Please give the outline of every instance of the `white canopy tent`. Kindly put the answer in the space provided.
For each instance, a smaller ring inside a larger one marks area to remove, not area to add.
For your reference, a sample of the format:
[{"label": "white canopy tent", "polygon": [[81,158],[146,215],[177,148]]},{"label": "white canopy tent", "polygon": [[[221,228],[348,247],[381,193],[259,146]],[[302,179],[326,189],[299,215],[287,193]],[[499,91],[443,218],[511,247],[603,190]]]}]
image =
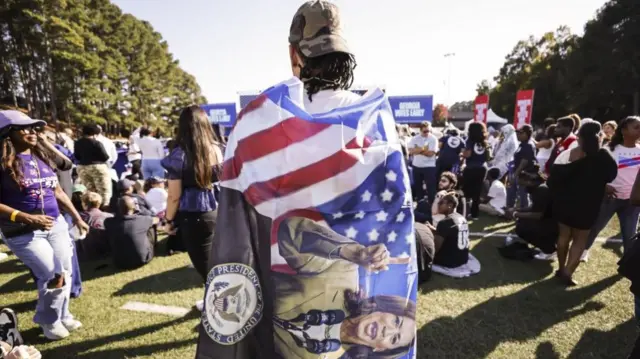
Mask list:
[{"label": "white canopy tent", "polygon": [[[501,125],[499,126],[492,126],[498,128],[499,128],[503,125],[507,124],[510,122],[508,120],[499,116],[491,109],[489,109],[487,113],[487,127],[493,127],[490,125]],[[474,119],[472,119],[466,122],[465,121],[464,131],[467,132],[468,128],[469,125],[474,122]]]},{"label": "white canopy tent", "polygon": [[493,123],[506,124],[508,123],[508,120],[499,116],[491,109],[489,109],[487,113],[487,124]]}]

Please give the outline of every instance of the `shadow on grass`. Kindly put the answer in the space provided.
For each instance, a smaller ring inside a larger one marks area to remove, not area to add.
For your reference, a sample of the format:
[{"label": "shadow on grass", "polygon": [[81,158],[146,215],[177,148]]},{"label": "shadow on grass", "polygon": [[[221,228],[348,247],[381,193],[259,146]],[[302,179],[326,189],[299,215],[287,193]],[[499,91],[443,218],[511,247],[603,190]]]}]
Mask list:
[{"label": "shadow on grass", "polygon": [[567,358],[568,359],[613,358],[626,358],[632,350],[633,344],[636,338],[636,323],[633,319],[623,323],[609,331],[602,331],[593,329],[589,329],[584,332],[581,338]]},{"label": "shadow on grass", "polygon": [[[586,313],[602,309],[604,305],[598,302],[589,302],[581,307],[581,305],[619,280],[618,276],[612,276],[588,286],[569,291],[562,287],[553,279],[535,283],[513,294],[498,298],[493,298],[477,305],[456,317],[441,317],[425,324],[418,332],[419,353],[425,357],[459,357],[469,359],[488,357],[502,342],[526,341],[537,338],[542,332],[556,324]],[[522,315],[522,313],[534,313],[534,315]],[[549,347],[539,349],[548,352]]]},{"label": "shadow on grass", "polygon": [[142,356],[164,357],[163,354],[169,351],[192,345],[194,344],[194,340],[190,339],[191,340],[186,340],[167,343],[148,345],[129,348],[121,348],[111,349],[78,355],[73,356],[73,358],[109,359],[124,358],[132,358]]},{"label": "shadow on grass", "polygon": [[607,242],[603,243],[602,248],[609,250],[616,254],[618,257],[622,258],[623,254],[623,244],[621,243],[620,243]]},{"label": "shadow on grass", "polygon": [[203,283],[201,278],[193,268],[181,267],[139,279],[128,283],[113,295],[120,296],[131,294],[137,294],[141,293],[152,294],[161,294],[202,287]]},{"label": "shadow on grass", "polygon": [[477,242],[470,251],[481,262],[481,270],[479,274],[466,278],[456,279],[444,276],[434,273],[431,280],[421,285],[419,290],[422,294],[443,289],[473,290],[484,289],[513,284],[523,284],[535,282],[550,275],[553,271],[552,262],[532,260],[527,262],[506,259],[499,254],[498,248],[503,245],[503,240],[495,238],[485,238],[478,240],[472,240],[472,243]]},{"label": "shadow on grass", "polygon": [[29,312],[35,310],[37,302],[36,300],[32,300],[30,301],[21,302],[15,303],[10,303],[4,304],[3,303],[2,308],[8,308],[12,309],[15,313],[20,313]]},{"label": "shadow on grass", "polygon": [[560,359],[560,354],[556,352],[554,347],[552,343],[548,341],[546,342],[540,343],[536,350],[536,359]]},{"label": "shadow on grass", "polygon": [[[161,358],[162,356],[161,352],[187,345],[194,345],[194,340],[183,341],[144,346],[136,348],[124,348],[112,349],[91,353],[83,353],[100,346],[104,346],[114,343],[129,340],[136,337],[147,335],[174,325],[178,325],[199,317],[199,313],[192,311],[186,316],[169,321],[164,322],[107,336],[99,337],[94,339],[62,346],[47,350],[42,351],[43,358],[54,358],[58,359],[67,358],[98,358],[103,359],[136,357],[142,355],[152,355],[157,352]],[[45,340],[39,328],[34,328],[23,333],[23,338],[31,345],[42,344]]]},{"label": "shadow on grass", "polygon": [[6,260],[2,262],[0,262],[0,273],[4,274],[8,274],[17,273],[27,270],[27,268],[21,261],[14,257],[13,259]]},{"label": "shadow on grass", "polygon": [[14,277],[4,284],[0,286],[0,293],[4,294],[10,294],[15,292],[35,290],[36,286],[29,272]]}]

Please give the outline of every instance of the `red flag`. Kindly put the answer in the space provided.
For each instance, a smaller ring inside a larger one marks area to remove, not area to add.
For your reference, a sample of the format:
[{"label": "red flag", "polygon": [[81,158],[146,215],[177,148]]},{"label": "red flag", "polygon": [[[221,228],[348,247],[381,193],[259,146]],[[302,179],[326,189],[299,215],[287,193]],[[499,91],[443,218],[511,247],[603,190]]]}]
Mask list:
[{"label": "red flag", "polygon": [[487,116],[489,105],[489,95],[480,95],[476,97],[474,104],[474,122],[480,122],[487,123]]},{"label": "red flag", "polygon": [[517,129],[521,128],[523,125],[531,123],[533,108],[534,94],[534,90],[519,90],[516,97],[516,102],[514,118],[514,126]]}]

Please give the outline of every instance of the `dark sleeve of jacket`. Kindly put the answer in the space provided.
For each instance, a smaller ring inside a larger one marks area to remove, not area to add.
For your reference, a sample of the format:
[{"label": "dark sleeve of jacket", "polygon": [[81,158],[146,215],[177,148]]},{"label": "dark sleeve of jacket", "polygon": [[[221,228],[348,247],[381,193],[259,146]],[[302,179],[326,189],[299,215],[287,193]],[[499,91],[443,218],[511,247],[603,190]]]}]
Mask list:
[{"label": "dark sleeve of jacket", "polygon": [[52,155],[52,159],[56,167],[56,170],[61,171],[68,171],[72,169],[73,164],[70,159],[64,156]]},{"label": "dark sleeve of jacket", "polygon": [[258,214],[253,207],[246,203],[241,192],[223,187],[220,192],[217,223],[222,224],[217,226],[211,250],[208,267],[210,271],[216,265],[228,263],[241,263],[252,267],[259,277],[264,301],[264,309],[262,319],[245,338],[233,345],[222,345],[212,340],[201,325],[196,354],[196,359],[271,359],[275,357],[273,325],[272,321],[273,313],[273,288],[270,277],[271,264],[270,253],[270,242],[271,220]]},{"label": "dark sleeve of jacket", "polygon": [[605,148],[602,148],[599,154],[601,158],[602,168],[602,174],[603,172],[605,182],[608,183],[612,182],[617,176],[618,172],[618,166],[616,161],[609,150]]},{"label": "dark sleeve of jacket", "polygon": [[150,216],[154,216],[157,214],[150,208],[152,207],[145,197],[136,194],[135,197],[137,198],[139,207],[139,214],[142,215]]}]

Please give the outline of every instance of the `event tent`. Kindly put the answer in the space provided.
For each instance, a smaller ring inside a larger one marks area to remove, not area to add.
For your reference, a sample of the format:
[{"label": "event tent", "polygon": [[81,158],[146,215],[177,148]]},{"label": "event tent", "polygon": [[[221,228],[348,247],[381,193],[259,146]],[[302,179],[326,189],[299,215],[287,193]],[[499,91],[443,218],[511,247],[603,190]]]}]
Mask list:
[{"label": "event tent", "polygon": [[503,124],[507,124],[508,122],[508,120],[499,116],[491,109],[489,109],[487,113],[487,124],[496,123]]}]

